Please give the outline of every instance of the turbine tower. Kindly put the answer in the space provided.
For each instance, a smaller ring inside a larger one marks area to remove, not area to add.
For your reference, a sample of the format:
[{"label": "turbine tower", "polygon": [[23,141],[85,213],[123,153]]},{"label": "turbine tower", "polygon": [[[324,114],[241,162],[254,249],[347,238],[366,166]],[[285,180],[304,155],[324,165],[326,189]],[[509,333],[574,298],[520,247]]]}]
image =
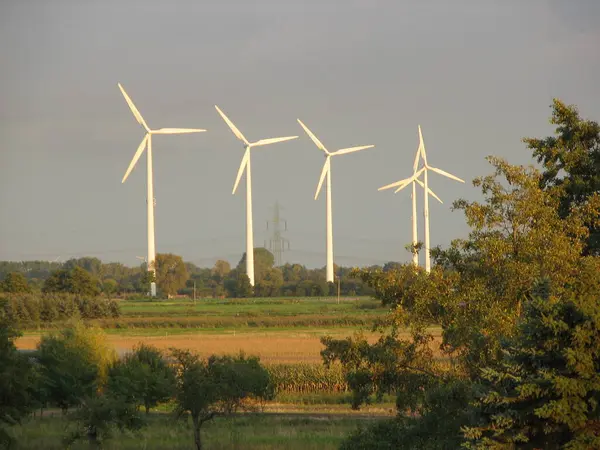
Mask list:
[{"label": "turbine tower", "polygon": [[[416,153],[413,168],[413,175],[409,178],[398,181],[382,187],[378,189],[380,191],[392,188],[397,187],[395,194],[410,184],[412,185],[412,215],[411,219],[412,223],[412,234],[413,256],[413,264],[418,267],[419,263],[419,256],[416,250],[416,246],[418,242],[417,223],[416,187],[417,182],[424,189],[424,183],[419,180],[419,176],[424,172],[424,169],[418,170],[419,159],[421,152],[421,146],[419,146]],[[441,203],[443,203],[439,197],[430,189],[428,187],[428,193],[438,200]]]},{"label": "turbine tower", "polygon": [[[138,110],[120,83],[117,84],[138,123],[143,127],[146,133],[139,146],[121,182],[124,183],[135,166],[145,148],[147,148],[147,233],[148,245],[147,270],[156,274],[155,265],[155,240],[154,217],[154,211],[155,201],[153,191],[152,149],[152,136],[156,134],[182,134],[203,132],[207,130],[201,129],[173,128],[163,128],[154,130],[149,128]],[[150,296],[156,296],[156,284],[152,281]]]},{"label": "turbine tower", "polygon": [[246,272],[251,285],[254,286],[254,256],[253,252],[254,248],[253,237],[252,208],[251,177],[251,169],[250,154],[251,148],[290,140],[298,138],[298,136],[293,136],[262,139],[251,144],[224,113],[215,105],[218,112],[234,134],[243,144],[245,151],[237,174],[232,193],[235,194],[240,180],[245,169],[246,171]]},{"label": "turbine tower", "polygon": [[315,196],[315,200],[317,199],[326,175],[327,179],[326,202],[326,282],[334,282],[333,251],[332,213],[331,190],[331,168],[330,157],[354,152],[374,147],[374,145],[368,145],[341,149],[333,152],[329,152],[313,133],[312,133],[300,119],[296,119],[316,146],[324,152],[326,160],[323,167]]}]

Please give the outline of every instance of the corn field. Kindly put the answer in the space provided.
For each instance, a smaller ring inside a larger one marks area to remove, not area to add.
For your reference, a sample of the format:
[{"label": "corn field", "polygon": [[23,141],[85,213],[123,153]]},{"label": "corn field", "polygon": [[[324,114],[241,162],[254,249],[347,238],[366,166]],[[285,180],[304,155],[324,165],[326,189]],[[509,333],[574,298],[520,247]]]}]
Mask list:
[{"label": "corn field", "polygon": [[331,393],[345,392],[349,391],[348,386],[344,378],[341,365],[335,364],[328,368],[321,364],[301,363],[299,364],[274,364],[266,366],[276,387],[277,392],[288,393],[320,393],[324,392]]}]

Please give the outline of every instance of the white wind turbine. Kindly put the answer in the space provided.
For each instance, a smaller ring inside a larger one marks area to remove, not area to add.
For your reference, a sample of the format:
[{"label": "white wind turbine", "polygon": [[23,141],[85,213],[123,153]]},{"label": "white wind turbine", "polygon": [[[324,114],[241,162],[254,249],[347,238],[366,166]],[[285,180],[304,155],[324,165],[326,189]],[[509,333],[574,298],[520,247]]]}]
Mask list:
[{"label": "white wind turbine", "polygon": [[[152,149],[152,136],[156,134],[182,134],[203,132],[207,130],[201,129],[173,128],[164,128],[153,130],[149,128],[138,110],[120,83],[117,84],[138,123],[145,129],[146,133],[137,150],[121,182],[124,183],[135,166],[145,148],[147,147],[147,232],[148,246],[147,269],[155,274],[155,240],[154,217],[154,211],[155,201],[153,191]],[[153,281],[151,285],[151,296],[156,296],[156,285]]]},{"label": "white wind turbine", "polygon": [[[454,180],[464,183],[464,180],[440,169],[428,165],[425,148],[420,125],[418,126],[419,136],[419,147],[417,153],[421,155],[424,165],[424,167],[418,171],[411,177],[381,188],[382,189],[398,186],[395,192],[399,191],[414,180],[418,182],[417,178],[422,172],[424,175],[424,181],[422,185],[425,192],[432,193],[428,186],[428,171],[430,170]],[[430,256],[429,204],[428,199],[429,195],[424,195],[424,210],[425,232],[425,270],[429,273],[431,269]],[[416,234],[416,218],[413,224],[413,235]],[[416,207],[413,201],[413,216],[416,217]],[[414,166],[415,170],[418,165],[416,157]],[[414,186],[413,184],[413,199],[414,197]]]},{"label": "white wind turbine", "polygon": [[[419,146],[415,156],[413,167],[413,175],[410,177],[390,184],[377,189],[380,191],[392,188],[397,187],[395,194],[410,184],[412,185],[412,215],[411,219],[412,223],[412,234],[413,256],[413,264],[418,267],[419,261],[419,257],[415,248],[418,242],[417,223],[416,187],[417,182],[421,187],[425,187],[424,183],[419,180],[419,176],[423,173],[425,169],[417,170],[419,162],[419,158],[421,153],[421,146]],[[438,200],[441,203],[443,203],[439,197],[430,189],[428,187],[428,193]]]},{"label": "white wind turbine", "polygon": [[315,200],[317,199],[326,175],[327,177],[326,200],[326,282],[334,282],[333,258],[332,215],[331,186],[331,168],[330,157],[354,152],[374,147],[374,145],[359,146],[355,147],[341,149],[330,153],[319,140],[306,126],[300,119],[296,119],[317,147],[325,153],[326,160],[323,167],[315,195]]},{"label": "white wind turbine", "polygon": [[215,108],[234,134],[243,144],[245,151],[237,174],[232,193],[235,194],[243,172],[246,170],[246,272],[251,285],[254,286],[254,253],[252,213],[251,171],[250,152],[251,148],[290,140],[298,138],[298,136],[292,136],[263,139],[250,143],[244,136],[224,113],[215,104]]}]

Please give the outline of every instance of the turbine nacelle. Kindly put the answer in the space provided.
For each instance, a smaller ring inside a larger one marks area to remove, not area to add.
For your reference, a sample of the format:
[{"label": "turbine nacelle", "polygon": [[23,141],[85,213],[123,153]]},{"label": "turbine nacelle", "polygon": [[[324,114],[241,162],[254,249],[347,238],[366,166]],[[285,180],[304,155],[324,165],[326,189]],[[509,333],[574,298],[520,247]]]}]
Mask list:
[{"label": "turbine nacelle", "polygon": [[330,160],[331,156],[337,156],[362,150],[375,147],[371,145],[353,147],[340,149],[333,152],[329,152],[322,143],[300,119],[296,119],[316,146],[324,152],[325,162],[321,174],[315,195],[315,200],[318,198],[325,176],[329,173],[331,165]]},{"label": "turbine nacelle", "polygon": [[173,128],[162,128],[154,130],[150,129],[137,108],[120,83],[117,84],[138,123],[145,129],[146,134],[139,145],[121,182],[124,183],[135,166],[141,155],[146,148],[151,139],[151,136],[155,134],[184,134],[204,132],[207,130],[203,129]]}]

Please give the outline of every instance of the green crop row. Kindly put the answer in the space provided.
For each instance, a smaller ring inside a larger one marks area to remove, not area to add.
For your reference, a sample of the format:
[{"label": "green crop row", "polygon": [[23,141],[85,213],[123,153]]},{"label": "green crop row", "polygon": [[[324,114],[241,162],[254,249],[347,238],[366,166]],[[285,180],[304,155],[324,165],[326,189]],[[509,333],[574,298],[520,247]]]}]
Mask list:
[{"label": "green crop row", "polygon": [[333,393],[348,392],[349,388],[340,365],[336,364],[326,367],[321,364],[299,363],[301,364],[275,364],[266,366],[275,385],[278,393]]}]

